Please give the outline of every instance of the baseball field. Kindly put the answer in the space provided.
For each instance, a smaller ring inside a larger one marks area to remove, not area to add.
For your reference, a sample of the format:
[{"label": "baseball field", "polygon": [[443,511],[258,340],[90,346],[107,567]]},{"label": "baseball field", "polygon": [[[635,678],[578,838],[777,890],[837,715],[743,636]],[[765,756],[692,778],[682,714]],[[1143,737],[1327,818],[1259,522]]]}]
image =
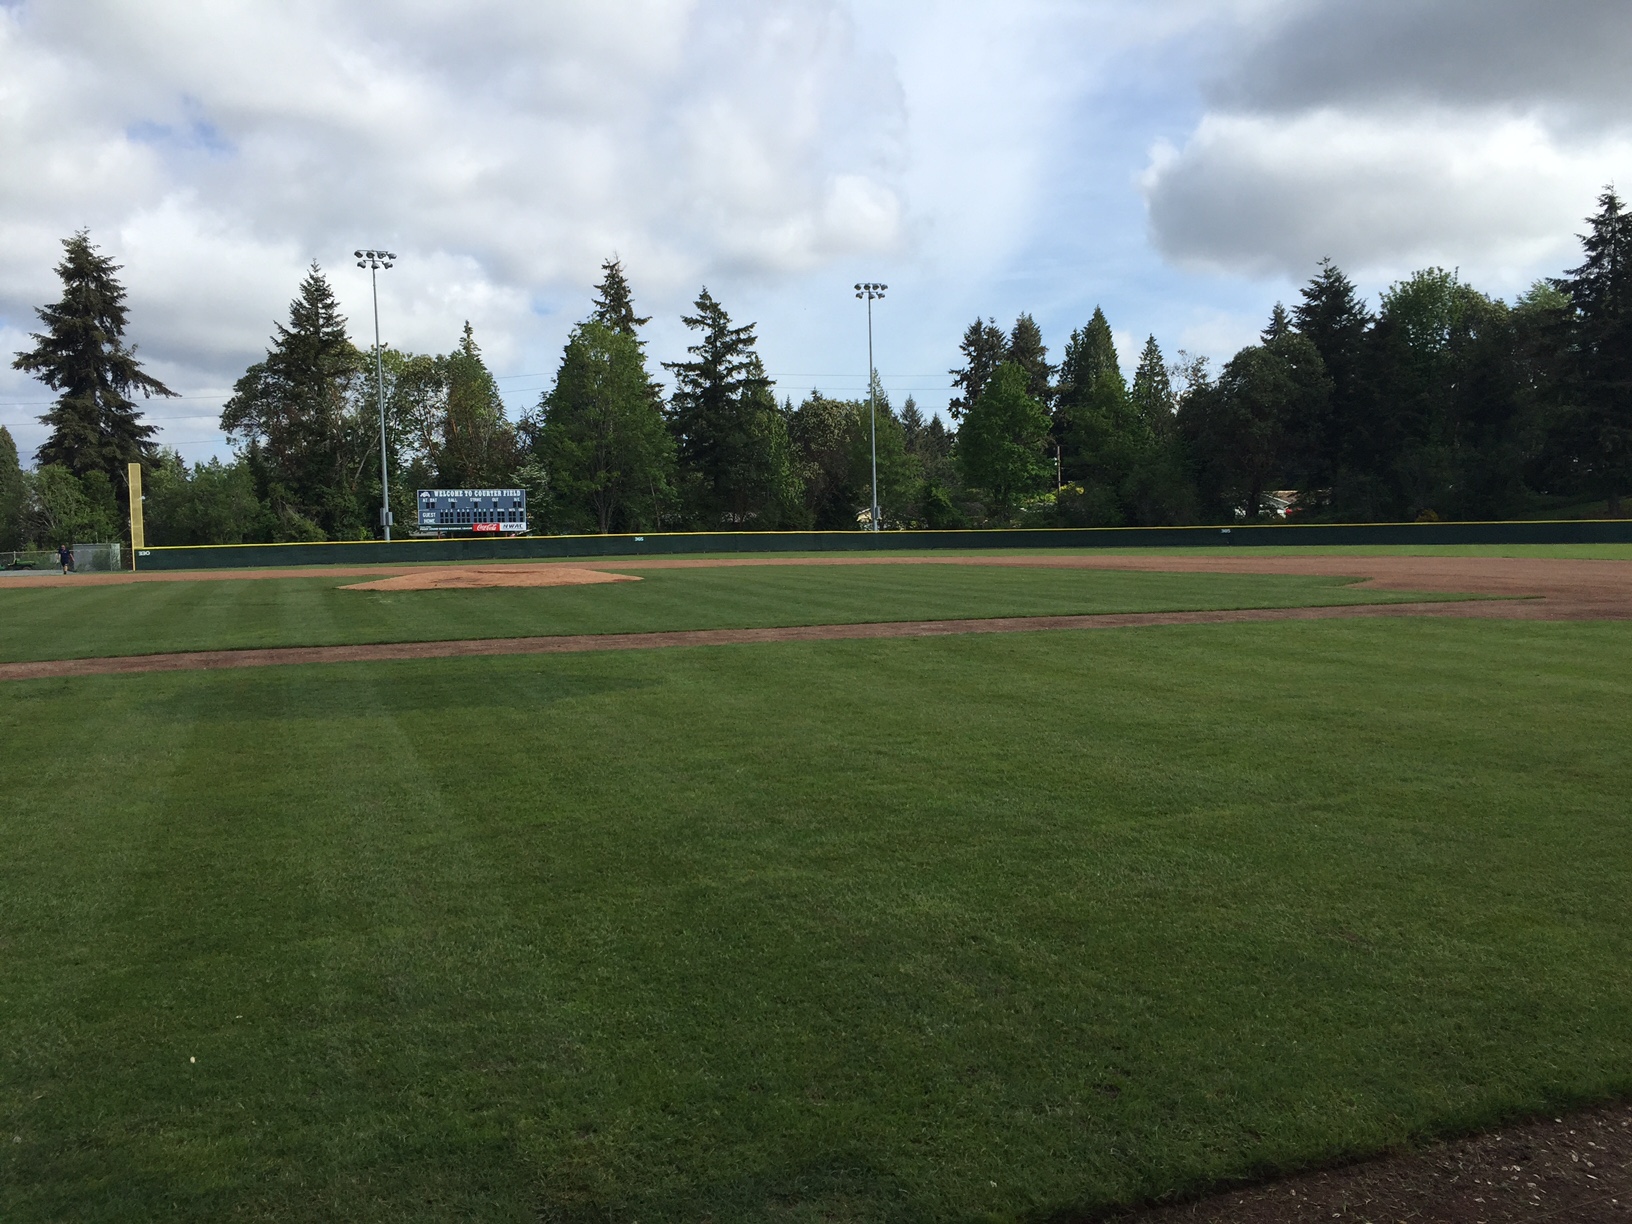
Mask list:
[{"label": "baseball field", "polygon": [[1632,1095],[1632,546],[1397,552],[767,558],[0,578],[0,1220],[1074,1221]]}]

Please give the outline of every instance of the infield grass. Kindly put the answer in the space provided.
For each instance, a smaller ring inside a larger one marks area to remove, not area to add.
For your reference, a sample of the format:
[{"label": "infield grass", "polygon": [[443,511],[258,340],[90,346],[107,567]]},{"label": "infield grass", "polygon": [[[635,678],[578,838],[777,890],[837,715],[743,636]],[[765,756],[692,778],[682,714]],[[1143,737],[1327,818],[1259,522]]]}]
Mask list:
[{"label": "infield grass", "polygon": [[1396,602],[1448,596],[1365,590],[1343,578],[1085,571],[967,566],[794,566],[645,571],[634,561],[604,565],[610,571],[642,575],[641,582],[573,587],[389,592],[340,589],[370,578],[317,573],[313,577],[188,581],[75,586],[69,576],[60,587],[0,589],[0,661],[88,657],[188,650],[360,643],[1012,616],[1248,608]]},{"label": "infield grass", "polygon": [[759,646],[31,681],[0,686],[0,747],[8,763],[0,832],[0,1219],[39,1220],[949,1221],[1047,1219],[1319,1162],[1632,1089],[1632,736],[1632,625],[1413,620],[1322,622]]}]

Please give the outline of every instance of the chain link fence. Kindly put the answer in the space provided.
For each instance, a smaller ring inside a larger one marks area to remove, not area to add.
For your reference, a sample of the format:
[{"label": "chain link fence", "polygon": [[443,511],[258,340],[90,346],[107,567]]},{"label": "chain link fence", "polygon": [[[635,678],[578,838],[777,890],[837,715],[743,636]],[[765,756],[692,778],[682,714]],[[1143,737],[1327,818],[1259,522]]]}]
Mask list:
[{"label": "chain link fence", "polygon": [[[98,572],[117,571],[125,568],[125,551],[122,543],[95,543],[72,545],[73,572]],[[56,550],[27,550],[0,553],[0,572],[37,572],[58,569],[60,564]]]}]

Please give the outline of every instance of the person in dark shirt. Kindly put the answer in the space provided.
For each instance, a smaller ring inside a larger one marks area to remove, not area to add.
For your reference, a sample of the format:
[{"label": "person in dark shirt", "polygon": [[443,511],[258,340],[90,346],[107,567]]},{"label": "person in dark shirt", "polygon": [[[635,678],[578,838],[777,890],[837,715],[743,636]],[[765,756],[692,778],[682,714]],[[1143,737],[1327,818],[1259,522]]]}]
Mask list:
[{"label": "person in dark shirt", "polygon": [[73,567],[73,555],[70,546],[66,544],[59,545],[58,551],[58,558],[63,574],[66,575],[70,573]]}]

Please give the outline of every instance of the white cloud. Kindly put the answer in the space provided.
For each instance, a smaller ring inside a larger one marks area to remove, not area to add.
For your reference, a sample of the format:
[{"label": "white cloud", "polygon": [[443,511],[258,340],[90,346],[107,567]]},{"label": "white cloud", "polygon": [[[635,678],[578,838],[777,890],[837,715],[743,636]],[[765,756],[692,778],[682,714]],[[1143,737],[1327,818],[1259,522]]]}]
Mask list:
[{"label": "white cloud", "polygon": [[1386,277],[1428,264],[1458,265],[1507,288],[1542,263],[1567,258],[1581,217],[1616,166],[1632,168],[1632,140],[1618,132],[1567,144],[1534,118],[1438,110],[1358,114],[1325,108],[1293,117],[1217,114],[1206,115],[1182,149],[1159,144],[1141,181],[1155,241],[1166,257],[1187,266],[1252,275],[1302,278],[1326,255],[1359,275]]},{"label": "white cloud", "polygon": [[1571,257],[1575,232],[1604,184],[1632,170],[1632,122],[1626,117],[1626,56],[1632,52],[1632,17],[1623,0],[1586,0],[1552,7],[1522,0],[1295,0],[1240,19],[1210,90],[1211,103],[1184,139],[1155,141],[1141,178],[1152,239],[1163,255],[1181,267],[1257,277],[1303,278],[1327,254],[1360,277],[1387,278],[1430,263],[1458,266],[1504,292]]},{"label": "white cloud", "polygon": [[[126,268],[135,339],[151,362],[185,383],[221,385],[256,357],[313,258],[328,270],[361,335],[366,331],[367,285],[350,267],[353,246],[385,243],[403,257],[380,287],[389,338],[415,347],[447,349],[467,316],[497,364],[521,356],[564,297],[577,317],[603,258],[617,251],[651,302],[675,303],[710,274],[772,279],[851,255],[890,253],[903,243],[907,213],[899,182],[903,98],[888,62],[860,46],[843,0],[553,0],[548,5],[294,2],[99,2],[70,7],[39,3],[0,9],[0,320],[27,327],[35,305],[54,299],[58,241],[80,225]],[[0,397],[22,398],[8,377]],[[153,404],[160,421],[177,405]]]},{"label": "white cloud", "polygon": [[[446,350],[468,317],[498,373],[550,371],[607,254],[622,256],[646,314],[653,361],[676,357],[690,338],[675,320],[705,282],[741,321],[756,320],[768,367],[791,375],[788,393],[865,374],[865,320],[847,285],[868,278],[893,285],[878,318],[879,367],[933,409],[970,318],[1033,312],[1055,354],[1097,301],[1108,311],[1130,366],[1142,335],[1224,356],[1256,333],[1281,276],[1300,282],[1327,252],[1373,283],[1427,261],[1459,265],[1483,287],[1501,290],[1574,261],[1572,236],[1601,184],[1628,167],[1625,58],[1632,45],[1623,0],[1544,6],[1520,0],[1098,0],[534,0],[143,0],[0,0],[0,344],[19,348],[38,304],[55,299],[58,241],[81,225],[126,268],[134,339],[159,375],[196,399],[147,405],[169,437],[201,437],[212,401],[261,352],[312,259],[323,263],[361,340],[372,333],[367,279],[350,264],[352,248],[381,243],[403,256],[379,284],[385,339],[421,350]],[[0,362],[0,416],[32,451],[40,387]],[[530,401],[542,379],[505,381],[514,408]]]}]

